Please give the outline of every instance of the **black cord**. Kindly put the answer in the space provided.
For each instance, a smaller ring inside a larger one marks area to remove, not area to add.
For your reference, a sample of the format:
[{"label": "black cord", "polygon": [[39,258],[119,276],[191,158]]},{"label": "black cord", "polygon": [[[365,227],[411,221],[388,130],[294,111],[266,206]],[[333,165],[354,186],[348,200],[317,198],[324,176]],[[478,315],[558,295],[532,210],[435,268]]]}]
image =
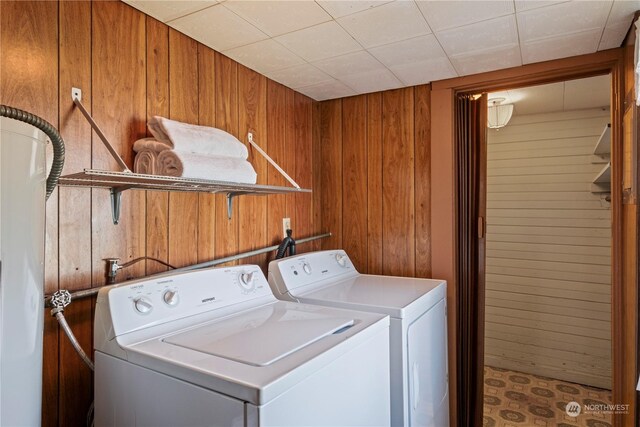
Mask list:
[{"label": "black cord", "polygon": [[166,262],[159,259],[153,257],[143,256],[130,261],[119,266],[121,268],[125,268],[130,266],[140,261],[145,260],[149,260],[157,262],[167,267],[172,269],[176,269],[176,267]]}]

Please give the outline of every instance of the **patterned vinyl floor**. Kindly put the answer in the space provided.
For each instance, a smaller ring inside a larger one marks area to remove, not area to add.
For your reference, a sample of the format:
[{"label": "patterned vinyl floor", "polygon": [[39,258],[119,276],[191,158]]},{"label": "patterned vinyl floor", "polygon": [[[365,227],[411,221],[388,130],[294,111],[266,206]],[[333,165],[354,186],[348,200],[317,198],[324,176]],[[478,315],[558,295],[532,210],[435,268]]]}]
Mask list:
[{"label": "patterned vinyl floor", "polygon": [[491,367],[485,367],[484,402],[484,427],[583,427],[611,427],[611,416],[602,413],[586,414],[582,413],[576,417],[568,416],[565,409],[568,402],[577,402],[582,405],[601,404],[611,403],[611,391],[538,376]]}]

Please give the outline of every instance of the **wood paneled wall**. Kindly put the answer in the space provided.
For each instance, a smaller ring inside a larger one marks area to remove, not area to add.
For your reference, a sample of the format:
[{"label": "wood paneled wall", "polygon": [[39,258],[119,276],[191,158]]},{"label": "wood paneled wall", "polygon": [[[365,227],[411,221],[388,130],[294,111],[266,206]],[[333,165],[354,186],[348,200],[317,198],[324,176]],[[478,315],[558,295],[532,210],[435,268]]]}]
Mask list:
[{"label": "wood paneled wall", "polygon": [[430,203],[431,176],[430,159],[430,86],[424,85],[322,102],[317,105],[314,118],[317,160],[315,174],[320,182],[315,187],[323,210],[319,214],[322,228],[333,233],[332,237],[322,242],[322,249],[342,248],[348,253],[359,271],[364,273],[424,277],[431,276],[431,253],[430,238],[431,226]]},{"label": "wood paneled wall", "polygon": [[[249,69],[120,2],[106,1],[1,1],[0,6],[0,102],[40,115],[60,129],[68,148],[65,175],[88,167],[116,170],[117,166],[74,106],[69,95],[72,85],[83,89],[83,101],[129,166],[133,166],[132,142],[146,135],[146,121],[154,115],[222,128],[243,140],[250,129],[258,143],[304,187],[315,187],[317,177],[313,173],[312,121],[313,101]],[[120,225],[112,225],[108,191],[102,190],[59,188],[47,203],[46,294],[59,289],[75,290],[105,284],[105,257],[119,257],[124,261],[146,255],[156,257],[179,266],[191,264],[276,243],[281,239],[282,217],[291,217],[296,237],[304,237],[319,231],[317,195],[241,197],[236,200],[232,219],[227,221],[224,195],[128,191],[123,194]],[[92,377],[53,320],[47,313],[45,335],[43,422],[44,426],[84,426],[85,417],[92,398]],[[92,300],[77,300],[64,313],[84,348],[91,349],[93,308]],[[285,184],[281,177],[252,152],[250,158],[258,174],[259,183]],[[148,260],[122,271],[120,279],[138,277],[164,270],[162,266]],[[267,255],[247,260],[266,267]],[[299,250],[310,250],[318,245],[309,245]]]}]

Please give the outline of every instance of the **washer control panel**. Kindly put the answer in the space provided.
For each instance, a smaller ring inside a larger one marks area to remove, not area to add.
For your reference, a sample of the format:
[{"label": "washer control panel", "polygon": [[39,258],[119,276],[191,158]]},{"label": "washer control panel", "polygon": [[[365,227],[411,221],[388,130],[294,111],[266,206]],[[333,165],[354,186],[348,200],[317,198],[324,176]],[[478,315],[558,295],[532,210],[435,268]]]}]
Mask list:
[{"label": "washer control panel", "polygon": [[331,278],[336,280],[353,275],[358,274],[347,254],[342,250],[330,250],[317,252],[307,253],[297,256],[285,258],[271,263],[269,267],[269,275],[275,277],[275,280],[282,281],[288,290],[292,290],[298,287],[305,286],[321,280]]},{"label": "washer control panel", "polygon": [[258,299],[275,300],[264,275],[257,265],[240,265],[223,268],[216,268],[164,275],[152,280],[141,280],[104,288],[99,294],[98,303],[108,303],[116,335],[169,320],[173,320],[247,301]]}]

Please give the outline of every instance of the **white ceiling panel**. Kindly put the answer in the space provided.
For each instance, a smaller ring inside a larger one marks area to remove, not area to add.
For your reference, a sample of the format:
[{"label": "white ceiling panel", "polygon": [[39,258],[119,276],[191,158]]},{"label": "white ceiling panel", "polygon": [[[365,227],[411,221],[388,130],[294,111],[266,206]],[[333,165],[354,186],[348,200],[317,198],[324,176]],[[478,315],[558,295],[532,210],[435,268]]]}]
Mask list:
[{"label": "white ceiling panel", "polygon": [[308,61],[315,61],[344,54],[361,50],[362,48],[343,28],[334,21],[325,23],[283,35],[274,39],[282,44],[303,58]]},{"label": "white ceiling panel", "polygon": [[326,1],[316,1],[321,6],[334,18],[338,18],[379,6],[390,2],[391,0],[378,1],[358,0],[349,0],[343,1],[330,0]]},{"label": "white ceiling panel", "polygon": [[337,22],[351,34],[363,47],[368,48],[398,41],[431,33],[430,29],[414,1],[396,1],[338,19]]},{"label": "white ceiling panel", "polygon": [[369,52],[388,67],[399,66],[442,57],[447,57],[435,36],[431,34],[430,35],[422,36],[369,49]]},{"label": "white ceiling panel", "polygon": [[353,89],[358,93],[365,93],[398,88],[404,86],[395,76],[392,72],[386,69],[382,69],[380,70],[370,71],[363,73],[346,76],[340,80]]},{"label": "white ceiling panel", "polygon": [[124,2],[143,12],[153,16],[157,19],[163,22],[167,22],[185,15],[205,9],[218,3],[217,0],[198,1],[184,0],[124,0]]},{"label": "white ceiling panel", "polygon": [[293,1],[261,0],[259,1],[249,0],[228,0],[223,5],[267,34],[272,37],[298,30],[332,20],[332,17],[321,7],[316,2],[299,0]]},{"label": "white ceiling panel", "polygon": [[564,111],[580,109],[610,106],[611,79],[610,75],[604,75],[583,79],[573,80],[565,82],[564,95]]},{"label": "white ceiling panel", "polygon": [[451,64],[449,58],[445,57],[433,59],[391,67],[390,70],[407,86],[411,86],[449,78],[456,77],[457,73]]},{"label": "white ceiling panel", "polygon": [[471,53],[484,50],[508,46],[518,46],[518,32],[514,14],[502,17],[493,19],[469,25],[436,33],[437,38],[444,49],[449,56]]},{"label": "white ceiling panel", "polygon": [[176,29],[210,47],[220,52],[266,39],[267,35],[220,4],[177,19],[171,22],[171,26]]},{"label": "white ceiling panel", "polygon": [[363,73],[368,71],[372,71],[385,68],[383,64],[381,63],[369,53],[367,51],[361,50],[362,51],[355,52],[340,56],[327,59],[311,63],[315,66],[333,77],[338,78],[349,75]]},{"label": "white ceiling panel", "polygon": [[612,5],[612,1],[597,0],[599,1],[573,1],[526,11],[517,14],[520,39],[522,43],[534,40],[594,29],[602,30],[605,26],[606,20]]},{"label": "white ceiling panel", "polygon": [[514,5],[512,0],[495,0],[493,1],[473,1],[469,2],[455,1],[451,2],[441,1],[417,1],[418,6],[422,12],[428,23],[433,31],[439,31],[462,26],[514,13]]},{"label": "white ceiling panel", "polygon": [[285,68],[305,63],[305,61],[281,45],[271,39],[267,39],[259,42],[243,46],[223,52],[226,55],[234,59],[244,65],[261,73],[267,74]]},{"label": "white ceiling panel", "polygon": [[516,46],[508,46],[495,49],[480,51],[450,57],[452,64],[460,76],[474,74],[501,69],[509,68],[521,65],[520,49]]},{"label": "white ceiling panel", "polygon": [[307,62],[293,67],[287,68],[271,73],[271,78],[293,89],[296,89],[314,84],[328,82],[334,80],[333,78]]},{"label": "white ceiling panel", "polygon": [[181,31],[208,46],[269,77],[301,91],[318,100],[427,82],[588,53],[620,46],[631,24],[633,13],[640,8],[640,0],[576,0],[572,1],[504,0],[468,0],[448,1],[426,0],[227,0],[124,0],[129,4]]},{"label": "white ceiling panel", "polygon": [[325,82],[297,89],[300,92],[318,101],[349,96],[356,95],[355,91],[338,80],[333,80],[331,81]]},{"label": "white ceiling panel", "polygon": [[526,64],[579,55],[594,52],[597,48],[601,33],[601,30],[594,30],[554,37],[523,43],[521,47],[523,63]]},{"label": "white ceiling panel", "polygon": [[560,3],[567,2],[568,0],[551,1],[539,0],[515,0],[515,7],[517,12],[520,12],[524,11],[538,8],[552,5]]}]

